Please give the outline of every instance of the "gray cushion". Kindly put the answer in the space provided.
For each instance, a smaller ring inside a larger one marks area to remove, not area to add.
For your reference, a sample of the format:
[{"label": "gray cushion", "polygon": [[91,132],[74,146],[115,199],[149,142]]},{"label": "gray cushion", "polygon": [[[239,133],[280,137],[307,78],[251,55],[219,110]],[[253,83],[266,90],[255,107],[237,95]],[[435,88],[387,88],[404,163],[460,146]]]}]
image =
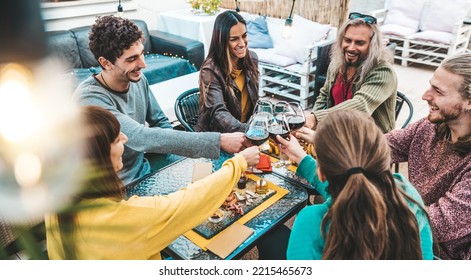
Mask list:
[{"label": "gray cushion", "polygon": [[71,30],[74,34],[77,40],[79,48],[80,56],[82,63],[82,67],[84,68],[95,67],[99,66],[98,62],[95,58],[89,47],[89,38],[90,26],[82,26],[84,27],[80,27],[71,29]]},{"label": "gray cushion", "polygon": [[75,39],[74,34],[70,31],[49,31],[48,34],[48,46],[51,53],[65,64],[66,69],[82,68],[82,65],[78,49],[77,43]]},{"label": "gray cushion", "polygon": [[135,19],[131,21],[133,21],[143,33],[144,41],[144,51],[145,53],[149,53],[152,52],[152,47],[149,32],[147,26],[147,25],[144,21]]}]

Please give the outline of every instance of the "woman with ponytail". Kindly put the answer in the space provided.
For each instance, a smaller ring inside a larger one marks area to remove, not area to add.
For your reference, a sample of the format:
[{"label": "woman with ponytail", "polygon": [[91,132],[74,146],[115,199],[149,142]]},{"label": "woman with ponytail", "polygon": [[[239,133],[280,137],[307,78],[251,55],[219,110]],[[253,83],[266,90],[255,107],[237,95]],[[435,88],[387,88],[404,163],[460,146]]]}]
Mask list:
[{"label": "woman with ponytail", "polygon": [[297,216],[289,239],[287,259],[433,259],[431,227],[420,196],[413,186],[400,174],[392,174],[390,168],[390,152],[388,144],[383,134],[367,114],[357,111],[343,110],[330,113],[318,126],[314,139],[314,145],[317,155],[317,160],[306,154],[293,136],[289,141],[277,138],[284,146],[284,152],[294,161],[298,163],[297,174],[307,179],[325,199],[324,203],[305,207]]}]

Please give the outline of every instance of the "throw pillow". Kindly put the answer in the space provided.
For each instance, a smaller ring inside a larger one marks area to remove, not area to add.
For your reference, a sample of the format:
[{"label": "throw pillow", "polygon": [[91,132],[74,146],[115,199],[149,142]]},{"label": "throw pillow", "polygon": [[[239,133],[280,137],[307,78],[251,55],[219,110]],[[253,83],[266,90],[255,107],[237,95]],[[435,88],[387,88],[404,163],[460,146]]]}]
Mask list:
[{"label": "throw pillow", "polygon": [[382,33],[383,34],[390,35],[394,35],[404,37],[406,37],[413,34],[417,32],[417,29],[406,27],[401,25],[393,24],[386,24],[379,27]]},{"label": "throw pillow", "polygon": [[295,59],[299,63],[303,64],[307,57],[309,49],[314,43],[326,38],[330,29],[330,25],[326,25],[311,21],[302,17],[298,15],[294,15],[292,29],[290,38],[285,40],[281,40],[279,44],[275,46],[275,53]]},{"label": "throw pillow", "polygon": [[407,27],[413,29],[417,31],[419,29],[419,25],[425,0],[410,0],[406,1],[402,0],[391,0],[388,7],[388,11],[386,17],[384,21],[384,25],[389,24],[395,24],[401,26]]},{"label": "throw pillow", "polygon": [[252,20],[248,20],[246,25],[248,37],[248,44],[249,48],[260,48],[264,49],[273,48],[273,43],[271,38],[269,34],[266,19],[267,18],[263,16],[259,16]]},{"label": "throw pillow", "polygon": [[461,24],[464,19],[470,10],[471,6],[471,2],[468,0],[449,0],[445,2],[439,1],[433,1],[430,7],[428,14],[424,20],[423,26],[422,30],[430,30],[447,32],[452,33],[454,24],[459,23]]},{"label": "throw pillow", "polygon": [[437,42],[435,43],[451,44],[453,39],[453,35],[451,33],[447,32],[430,30],[425,30],[427,31],[418,32],[408,37],[408,38],[417,40],[428,41]]},{"label": "throw pillow", "polygon": [[284,67],[297,63],[298,62],[294,59],[286,56],[279,55],[275,53],[275,49],[271,48],[272,49],[251,49],[257,54],[259,61],[260,62],[264,62],[269,64],[273,64]]}]

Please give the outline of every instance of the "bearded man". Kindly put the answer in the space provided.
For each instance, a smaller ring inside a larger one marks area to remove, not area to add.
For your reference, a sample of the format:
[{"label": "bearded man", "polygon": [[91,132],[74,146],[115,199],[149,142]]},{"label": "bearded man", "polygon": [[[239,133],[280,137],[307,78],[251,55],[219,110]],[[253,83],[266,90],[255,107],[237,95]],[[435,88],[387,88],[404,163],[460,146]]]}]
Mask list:
[{"label": "bearded man", "polygon": [[314,130],[318,123],[329,113],[337,110],[352,109],[365,112],[371,116],[383,132],[387,132],[395,128],[395,109],[397,90],[397,77],[390,63],[392,59],[390,50],[384,46],[383,40],[375,17],[358,13],[351,13],[348,20],[339,29],[337,39],[332,48],[331,61],[328,68],[326,81],[317,98],[310,115],[306,116],[306,126]]},{"label": "bearded man", "polygon": [[408,162],[408,169],[409,179],[421,195],[427,208],[434,236],[438,245],[434,254],[443,259],[471,259],[471,88],[471,54],[459,54],[444,60],[434,73],[430,83],[430,88],[423,94],[422,99],[428,102],[430,108],[428,117],[410,125],[406,129],[392,131],[386,135],[390,145],[393,163]]}]

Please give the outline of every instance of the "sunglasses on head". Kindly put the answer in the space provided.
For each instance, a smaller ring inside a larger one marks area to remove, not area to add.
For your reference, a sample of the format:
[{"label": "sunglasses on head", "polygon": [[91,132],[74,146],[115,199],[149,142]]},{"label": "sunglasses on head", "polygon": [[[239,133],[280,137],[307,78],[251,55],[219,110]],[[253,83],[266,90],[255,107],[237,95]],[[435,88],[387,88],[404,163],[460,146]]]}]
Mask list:
[{"label": "sunglasses on head", "polygon": [[351,13],[350,13],[348,18],[351,20],[352,19],[359,19],[357,18],[363,19],[366,23],[371,24],[375,24],[377,23],[377,19],[375,17],[368,15],[362,14],[357,12],[353,12]]}]

